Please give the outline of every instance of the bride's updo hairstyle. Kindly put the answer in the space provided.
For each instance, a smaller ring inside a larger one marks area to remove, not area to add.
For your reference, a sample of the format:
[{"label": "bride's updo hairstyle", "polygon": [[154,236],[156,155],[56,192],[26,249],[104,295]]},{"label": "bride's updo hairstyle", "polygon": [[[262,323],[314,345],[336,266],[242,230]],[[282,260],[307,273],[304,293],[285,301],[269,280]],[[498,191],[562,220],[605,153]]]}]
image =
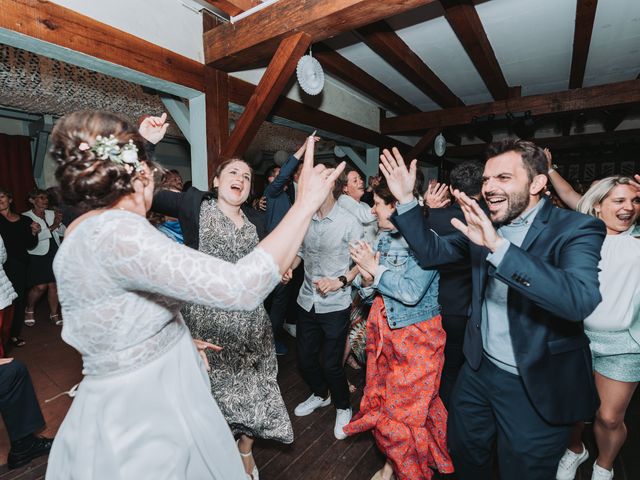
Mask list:
[{"label": "bride's updo hairstyle", "polygon": [[101,159],[92,147],[96,144],[98,135],[107,140],[112,135],[120,148],[132,150],[134,145],[137,149],[137,159],[148,164],[143,139],[136,128],[127,120],[113,113],[101,111],[79,111],[64,116],[57,121],[52,133],[52,144],[51,153],[58,164],[55,174],[64,204],[71,206],[76,206],[85,211],[110,206],[123,196],[133,192],[133,179],[145,175],[127,163],[119,163],[109,158]]}]

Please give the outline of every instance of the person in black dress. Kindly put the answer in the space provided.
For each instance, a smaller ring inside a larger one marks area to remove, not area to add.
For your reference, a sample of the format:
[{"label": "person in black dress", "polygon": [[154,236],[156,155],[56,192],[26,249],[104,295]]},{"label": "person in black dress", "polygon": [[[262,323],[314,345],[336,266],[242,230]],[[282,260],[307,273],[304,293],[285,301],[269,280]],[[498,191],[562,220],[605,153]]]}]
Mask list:
[{"label": "person in black dress", "polygon": [[14,302],[14,316],[9,339],[9,343],[14,346],[23,346],[26,342],[19,337],[24,321],[24,312],[26,304],[26,296],[27,274],[29,259],[28,249],[34,248],[38,242],[38,234],[40,230],[40,225],[30,219],[12,211],[13,194],[0,186],[0,235],[4,242],[7,252],[7,260],[4,265],[4,269],[18,296]]}]

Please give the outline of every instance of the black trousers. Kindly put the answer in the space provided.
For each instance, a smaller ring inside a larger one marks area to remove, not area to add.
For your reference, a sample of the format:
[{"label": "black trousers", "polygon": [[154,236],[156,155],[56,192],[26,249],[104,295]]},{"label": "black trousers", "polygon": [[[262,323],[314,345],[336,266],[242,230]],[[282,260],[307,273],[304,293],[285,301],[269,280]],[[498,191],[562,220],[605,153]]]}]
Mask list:
[{"label": "black trousers", "polygon": [[298,364],[304,380],[314,394],[323,397],[327,397],[327,389],[331,393],[335,407],[339,409],[346,409],[350,407],[348,384],[342,363],[342,359],[349,326],[349,308],[331,313],[315,313],[315,307],[308,312],[298,306],[297,343]]},{"label": "black trousers", "polygon": [[268,302],[270,303],[269,308],[269,316],[271,321],[274,338],[278,338],[286,316],[290,297],[291,285],[279,283],[274,289],[270,295]]},{"label": "black trousers", "polygon": [[39,430],[45,425],[44,419],[37,400],[28,370],[19,360],[14,360],[8,364],[0,365],[0,411],[11,441],[13,442]]},{"label": "black trousers", "polygon": [[14,259],[9,258],[3,267],[7,276],[18,296],[14,301],[14,314],[10,332],[10,337],[19,337],[24,323],[24,315],[26,304],[26,299],[28,291],[27,286],[27,274],[28,264],[24,264]]},{"label": "black trousers", "polygon": [[439,393],[444,404],[448,409],[451,394],[461,368],[464,363],[463,344],[468,317],[459,315],[442,315],[442,324],[446,334],[446,342],[444,352],[445,357],[440,386]]},{"label": "black trousers", "polygon": [[497,450],[500,478],[507,480],[554,480],[559,461],[568,444],[573,425],[553,425],[546,422],[537,412],[529,400],[520,377],[500,369],[485,357],[478,371],[473,371],[466,362],[461,370],[451,398],[448,422],[448,433],[449,447],[458,480],[490,480],[493,443],[497,439]]}]

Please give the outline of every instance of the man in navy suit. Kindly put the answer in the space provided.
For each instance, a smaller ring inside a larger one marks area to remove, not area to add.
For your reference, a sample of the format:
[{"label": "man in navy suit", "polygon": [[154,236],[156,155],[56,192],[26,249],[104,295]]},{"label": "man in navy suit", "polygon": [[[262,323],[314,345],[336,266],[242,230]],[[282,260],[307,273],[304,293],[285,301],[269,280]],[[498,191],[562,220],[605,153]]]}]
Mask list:
[{"label": "man in navy suit", "polygon": [[464,343],[465,362],[452,393],[448,425],[449,445],[459,480],[490,480],[493,444],[496,440],[501,479],[546,480],[555,478],[556,468],[567,444],[573,423],[591,418],[599,403],[593,380],[591,356],[582,321],[600,302],[598,267],[605,228],[601,221],[572,211],[555,208],[544,197],[547,167],[544,151],[532,143],[519,140],[508,140],[492,144],[488,150],[481,191],[490,211],[488,217],[474,200],[459,191],[453,191],[467,221],[451,220],[459,232],[442,238],[425,227],[425,221],[412,195],[416,168],[414,160],[408,170],[398,150],[383,151],[381,169],[399,203],[392,220],[409,244],[419,263],[425,267],[432,267],[468,258],[472,267],[472,300]]}]

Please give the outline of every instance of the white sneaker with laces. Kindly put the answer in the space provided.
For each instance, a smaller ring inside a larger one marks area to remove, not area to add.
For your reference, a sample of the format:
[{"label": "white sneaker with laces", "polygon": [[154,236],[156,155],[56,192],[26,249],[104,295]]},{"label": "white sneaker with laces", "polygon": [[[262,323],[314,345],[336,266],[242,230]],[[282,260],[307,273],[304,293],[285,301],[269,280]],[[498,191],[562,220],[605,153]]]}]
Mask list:
[{"label": "white sneaker with laces", "polygon": [[295,338],[296,337],[297,329],[296,324],[292,324],[290,323],[284,322],[283,327],[284,330],[290,335]]},{"label": "white sneaker with laces", "polygon": [[601,467],[595,462],[594,462],[592,475],[591,480],[612,480],[614,477],[614,472],[612,468],[612,470],[608,470]]},{"label": "white sneaker with laces", "polygon": [[577,454],[568,449],[565,452],[559,463],[556,476],[556,480],[574,480],[578,467],[588,459],[589,454],[583,443],[582,445],[583,453]]},{"label": "white sneaker with laces", "polygon": [[318,408],[327,406],[331,403],[331,399],[330,395],[325,399],[319,396],[312,394],[308,399],[298,405],[294,410],[294,414],[299,417],[309,415]]},{"label": "white sneaker with laces", "polygon": [[341,440],[346,438],[347,436],[344,432],[343,427],[347,425],[350,421],[352,417],[352,412],[351,407],[347,409],[336,409],[336,419],[334,429],[334,435],[336,439]]}]

